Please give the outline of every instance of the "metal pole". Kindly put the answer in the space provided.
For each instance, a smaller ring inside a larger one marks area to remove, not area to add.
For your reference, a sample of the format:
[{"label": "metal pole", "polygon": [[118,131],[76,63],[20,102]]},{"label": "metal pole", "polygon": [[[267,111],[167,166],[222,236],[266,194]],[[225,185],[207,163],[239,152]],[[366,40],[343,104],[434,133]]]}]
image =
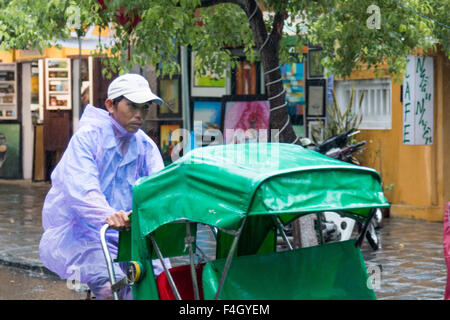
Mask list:
[{"label": "metal pole", "polygon": [[224,282],[230,267],[232,259],[238,243],[238,241],[242,232],[242,230],[246,220],[246,217],[242,222],[240,227],[239,227],[238,231],[233,240],[233,242],[224,267],[218,289],[217,291],[214,299],[217,300],[223,287]]},{"label": "metal pole", "polygon": [[160,260],[164,269],[164,271],[171,287],[175,295],[177,300],[181,300],[181,297],[179,293],[172,277],[169,271],[168,270],[161,253],[159,248],[156,242],[151,234],[149,235],[156,252],[158,257]]},{"label": "metal pole", "polygon": [[[110,225],[106,224],[104,225],[103,225],[100,231],[100,236],[101,244],[104,255],[106,262],[109,276],[111,284],[111,289],[113,288],[112,287],[116,282],[114,270],[108,246],[107,247],[106,236],[106,231],[108,230],[109,226]],[[112,291],[113,296],[114,300],[119,300],[119,297],[117,291]]]},{"label": "metal pole", "polygon": [[369,225],[373,217],[376,212],[376,208],[371,208],[370,211],[369,215],[366,222],[363,226],[363,227],[362,231],[357,240],[355,244],[355,247],[360,247],[363,241],[365,235],[367,231]]},{"label": "metal pole", "polygon": [[278,229],[279,230],[282,237],[287,244],[290,250],[292,250],[294,249],[287,237],[282,225],[278,216],[272,216]]},{"label": "metal pole", "polygon": [[194,292],[194,296],[195,300],[200,300],[199,290],[197,281],[197,277],[194,263],[194,259],[192,243],[194,240],[192,236],[191,238],[190,227],[190,223],[186,221],[186,232],[187,236],[185,240],[185,241],[189,247],[190,264],[191,274]]},{"label": "metal pole", "polygon": [[322,214],[323,213],[319,212],[315,214],[317,219],[316,229],[319,235],[319,240],[321,245],[324,244],[324,241],[322,229]]}]

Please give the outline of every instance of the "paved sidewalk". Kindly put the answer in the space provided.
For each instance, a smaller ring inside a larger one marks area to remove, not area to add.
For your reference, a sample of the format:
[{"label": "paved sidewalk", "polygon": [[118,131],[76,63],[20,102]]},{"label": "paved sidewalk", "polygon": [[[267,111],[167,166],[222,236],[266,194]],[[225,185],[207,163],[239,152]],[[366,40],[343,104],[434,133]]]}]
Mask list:
[{"label": "paved sidewalk", "polygon": [[[367,266],[381,266],[381,282],[375,290],[377,297],[384,300],[403,299],[417,299],[438,300],[443,299],[446,280],[446,270],[442,242],[442,223],[433,223],[420,220],[397,218],[393,217],[385,220],[383,227],[380,231],[382,248],[374,253],[365,241],[362,247]],[[16,181],[0,180],[0,264],[12,266],[30,270],[43,275],[57,277],[43,266],[38,256],[38,247],[42,232],[41,210],[44,198],[50,187],[49,183],[44,182],[36,183],[24,180]]]}]

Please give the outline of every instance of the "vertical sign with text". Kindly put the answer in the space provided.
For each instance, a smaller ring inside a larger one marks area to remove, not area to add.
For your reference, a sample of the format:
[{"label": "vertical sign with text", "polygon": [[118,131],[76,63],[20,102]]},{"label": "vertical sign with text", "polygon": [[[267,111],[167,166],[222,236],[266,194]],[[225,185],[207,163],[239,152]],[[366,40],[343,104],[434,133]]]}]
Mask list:
[{"label": "vertical sign with text", "polygon": [[402,135],[403,144],[412,145],[429,145],[433,144],[433,116],[434,112],[433,103],[433,93],[434,89],[433,76],[433,57],[417,56],[409,56],[403,84],[403,137]]}]

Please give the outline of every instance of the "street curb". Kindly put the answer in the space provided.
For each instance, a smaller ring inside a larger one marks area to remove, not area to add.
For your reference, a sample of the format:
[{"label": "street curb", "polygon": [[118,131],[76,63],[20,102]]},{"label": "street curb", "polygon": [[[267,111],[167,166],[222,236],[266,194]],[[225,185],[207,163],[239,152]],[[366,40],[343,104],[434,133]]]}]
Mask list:
[{"label": "street curb", "polygon": [[55,273],[51,271],[44,266],[38,264],[34,264],[14,261],[1,257],[0,260],[0,265],[19,269],[32,272],[34,274],[41,277],[52,278],[56,280],[61,280],[59,276]]}]

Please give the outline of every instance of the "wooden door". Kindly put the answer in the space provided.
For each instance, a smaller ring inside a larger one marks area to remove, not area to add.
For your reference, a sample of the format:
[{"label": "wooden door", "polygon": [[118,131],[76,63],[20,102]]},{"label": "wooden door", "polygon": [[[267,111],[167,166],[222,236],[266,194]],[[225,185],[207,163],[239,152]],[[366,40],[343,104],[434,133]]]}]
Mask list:
[{"label": "wooden door", "polygon": [[93,100],[93,105],[99,107],[104,108],[104,103],[107,97],[107,90],[109,85],[114,78],[119,74],[113,73],[111,78],[108,79],[102,75],[102,70],[105,66],[103,62],[102,63],[102,58],[94,58],[93,65],[93,97],[92,102]]}]

